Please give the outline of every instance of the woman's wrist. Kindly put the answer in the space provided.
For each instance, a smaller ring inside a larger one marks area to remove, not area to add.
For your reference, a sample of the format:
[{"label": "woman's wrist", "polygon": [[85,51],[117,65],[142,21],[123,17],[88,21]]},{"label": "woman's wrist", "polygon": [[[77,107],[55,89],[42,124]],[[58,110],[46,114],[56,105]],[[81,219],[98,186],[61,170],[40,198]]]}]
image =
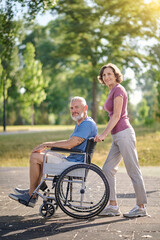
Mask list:
[{"label": "woman's wrist", "polygon": [[102,135],[105,139],[106,138],[108,134],[105,132],[103,132]]}]

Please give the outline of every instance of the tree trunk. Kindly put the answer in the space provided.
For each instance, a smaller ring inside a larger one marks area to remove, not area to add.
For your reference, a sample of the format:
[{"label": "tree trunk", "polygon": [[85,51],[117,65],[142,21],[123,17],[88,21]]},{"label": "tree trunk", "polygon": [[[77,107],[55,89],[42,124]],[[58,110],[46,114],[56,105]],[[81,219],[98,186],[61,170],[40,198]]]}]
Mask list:
[{"label": "tree trunk", "polygon": [[92,113],[92,117],[95,121],[96,123],[97,121],[97,79],[95,78],[93,78],[92,87],[92,104],[91,109]]},{"label": "tree trunk", "polygon": [[1,77],[4,79],[2,79],[3,83],[3,130],[5,133],[6,129],[6,101],[5,88],[5,84],[6,76]]},{"label": "tree trunk", "polygon": [[31,125],[33,126],[35,121],[34,120],[35,118],[34,105],[32,105],[32,120]]}]

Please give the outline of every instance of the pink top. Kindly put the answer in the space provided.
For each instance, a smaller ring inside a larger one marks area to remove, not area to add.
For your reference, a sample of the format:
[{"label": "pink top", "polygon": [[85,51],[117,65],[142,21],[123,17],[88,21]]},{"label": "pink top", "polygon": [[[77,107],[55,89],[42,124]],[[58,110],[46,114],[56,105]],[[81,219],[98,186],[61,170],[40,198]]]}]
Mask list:
[{"label": "pink top", "polygon": [[123,100],[123,104],[121,114],[120,119],[116,125],[111,131],[111,134],[115,134],[121,131],[126,129],[127,128],[131,127],[128,116],[127,109],[127,104],[128,100],[127,93],[125,89],[121,84],[117,84],[110,92],[104,105],[104,109],[109,113],[109,117],[111,118],[113,114],[114,100],[117,96],[122,96]]}]

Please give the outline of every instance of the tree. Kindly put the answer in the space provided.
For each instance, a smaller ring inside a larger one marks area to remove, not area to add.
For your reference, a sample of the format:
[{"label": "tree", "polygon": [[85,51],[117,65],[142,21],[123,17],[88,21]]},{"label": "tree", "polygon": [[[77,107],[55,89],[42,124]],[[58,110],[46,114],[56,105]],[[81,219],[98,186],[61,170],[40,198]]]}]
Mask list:
[{"label": "tree", "polygon": [[[82,1],[79,7],[79,1],[64,1],[60,0],[57,5],[53,10],[53,14],[57,14],[57,18],[49,23],[45,28],[36,27],[32,33],[26,39],[26,41],[31,40],[35,45],[37,58],[41,60],[44,68],[50,76],[50,84],[49,90],[52,94],[48,93],[47,100],[52,101],[49,105],[57,109],[58,111],[64,109],[64,104],[74,93],[79,93],[86,98],[92,110],[92,116],[96,121],[98,108],[102,94],[104,93],[104,89],[100,88],[97,82],[97,77],[100,67],[107,62],[112,62],[118,65],[123,72],[125,72],[125,68],[130,67],[137,72],[140,68],[136,61],[140,60],[146,63],[146,59],[139,49],[139,40],[145,38],[153,36],[156,30],[155,10],[154,5],[147,5],[142,1],[137,1],[137,4],[131,2],[121,1],[90,1],[90,3],[86,1]],[[63,92],[64,99],[60,98]],[[58,101],[54,101],[54,95]],[[40,37],[43,32],[44,38]]]},{"label": "tree", "polygon": [[157,120],[156,119],[157,105],[157,93],[158,93],[157,89],[157,85],[155,81],[155,75],[152,69],[147,70],[143,73],[138,76],[137,79],[138,79],[137,84],[138,88],[141,89],[142,93],[142,98],[145,99],[147,104],[149,108],[148,117],[148,123],[152,123]]},{"label": "tree", "polygon": [[107,62],[111,62],[115,63],[120,67],[131,67],[137,69],[138,67],[136,60],[139,59],[142,61],[142,54],[138,50],[137,40],[144,38],[155,36],[156,27],[156,10],[158,14],[157,6],[153,4],[145,4],[143,0],[129,1],[121,0],[123,1],[115,0],[109,1],[103,0],[81,1],[80,5],[78,0],[72,1],[68,0],[59,0],[58,5],[54,8],[58,14],[59,22],[57,22],[58,26],[52,35],[59,35],[59,43],[54,56],[63,56],[68,60],[66,65],[75,66],[72,70],[77,73],[76,79],[81,74],[79,65],[84,66],[87,81],[92,82],[92,116],[96,121],[98,108],[97,101],[98,96],[97,87],[97,76],[100,66]]},{"label": "tree", "polygon": [[39,60],[35,60],[35,49],[32,43],[27,43],[23,58],[24,60],[24,66],[21,71],[21,84],[20,82],[21,87],[20,91],[22,92],[21,96],[21,100],[25,105],[26,107],[30,106],[32,110],[32,126],[34,123],[34,106],[36,105],[40,105],[40,104],[46,97],[45,89],[49,83],[44,79],[42,71],[42,65],[40,61]]},{"label": "tree", "polygon": [[157,100],[156,115],[157,119],[159,119],[160,121],[160,44],[155,44],[151,49],[150,54],[152,58],[152,64],[150,72],[152,73],[154,83],[156,84],[157,94]]},{"label": "tree", "polygon": [[2,50],[1,55],[0,55],[2,63],[3,69],[1,80],[1,82],[3,90],[3,126],[4,132],[6,129],[6,90],[9,73],[9,69],[12,53],[16,45],[17,29],[17,25],[15,24],[14,17],[17,2],[18,3],[20,3],[22,8],[26,9],[26,5],[29,13],[25,15],[27,20],[32,20],[35,18],[36,14],[42,11],[43,13],[43,10],[52,8],[56,4],[56,0],[39,0],[35,1],[23,0],[7,0],[4,2],[0,2],[1,3],[0,8],[0,43]]},{"label": "tree", "polygon": [[[77,73],[74,61],[72,63],[57,51],[60,36],[57,32],[60,19],[56,19],[50,22],[47,26],[43,27],[38,25],[29,26],[30,34],[26,36],[22,43],[22,46],[28,42],[32,42],[34,45],[36,50],[35,54],[37,59],[41,61],[43,65],[43,71],[45,75],[49,77],[49,85],[46,90],[47,96],[44,104],[46,104],[47,108],[47,112],[50,114],[55,114],[55,124],[61,124],[71,123],[70,116],[66,110],[66,107],[70,100],[70,97],[74,95],[83,95],[87,100],[90,104],[90,97],[88,93],[91,91],[91,85],[89,81],[86,85],[86,74],[84,70],[88,66],[84,65],[80,65],[78,71],[81,71],[81,75],[77,77]],[[73,59],[77,56],[72,56]]]},{"label": "tree", "polygon": [[[112,62],[119,66],[124,74],[126,66],[136,70],[139,70],[138,60],[146,63],[146,59],[139,50],[139,39],[154,37],[156,29],[156,13],[159,9],[154,3],[146,5],[143,0],[133,2],[124,0],[120,1],[116,0],[109,1],[101,0],[92,0],[90,1],[82,0],[80,5],[78,0],[69,1],[59,0],[58,5],[52,8],[52,13],[57,16],[55,20],[51,22],[45,27],[36,26],[33,30],[30,24],[31,34],[22,42],[25,44],[31,41],[34,45],[36,50],[35,54],[35,58],[40,60],[43,66],[43,71],[50,81],[47,93],[46,103],[50,110],[54,108],[56,113],[65,114],[66,105],[72,95],[79,94],[84,96],[92,109],[92,115],[96,121],[97,115],[98,107],[105,90],[97,82],[97,75],[101,66],[107,62]],[[50,1],[35,1],[7,0],[11,8],[11,12],[13,12],[13,5],[18,2],[29,9],[26,15],[25,22],[29,19],[33,20],[36,14],[44,10],[45,2],[52,2]],[[11,41],[15,47],[16,34]],[[7,89],[11,94],[11,88]],[[13,31],[13,27],[10,29]]]},{"label": "tree", "polygon": [[144,71],[144,72],[138,75],[137,80],[138,78],[137,87],[140,88],[142,90],[143,98],[146,99],[148,105],[150,109],[149,110],[149,115],[150,121],[159,121],[160,119],[160,44],[156,44],[150,48],[149,51],[149,55],[148,59],[149,59],[147,66],[145,66]]},{"label": "tree", "polygon": [[21,26],[20,21],[19,23],[12,20],[14,15],[12,11],[12,9],[11,2],[7,1],[6,0],[6,4],[5,9],[0,8],[0,45],[1,53],[0,53],[2,68],[1,84],[2,88],[3,104],[3,124],[4,132],[6,129],[6,107],[8,92],[8,88],[12,85],[8,82],[11,82],[10,78],[10,74],[14,68],[14,64],[12,64],[12,58],[14,54],[15,48],[16,36],[18,39],[18,33]]},{"label": "tree", "polygon": [[[11,6],[7,1],[6,5],[7,5],[6,15],[4,14],[3,13],[1,9],[0,14],[1,25],[0,32],[0,42],[2,46],[3,50],[1,55],[2,65],[2,72],[1,81],[2,85],[3,107],[3,124],[4,132],[6,129],[6,93],[7,87],[6,89],[7,81],[7,76],[8,68],[7,59],[9,62],[11,54],[11,53],[13,46],[13,37],[14,35],[12,31],[13,30],[12,23],[11,18],[12,20],[13,15],[11,12]],[[8,50],[7,48],[8,45]]]},{"label": "tree", "polygon": [[138,119],[141,124],[144,124],[142,123],[147,124],[148,122],[149,107],[147,104],[147,103],[146,99],[142,99],[142,101],[137,105]]}]

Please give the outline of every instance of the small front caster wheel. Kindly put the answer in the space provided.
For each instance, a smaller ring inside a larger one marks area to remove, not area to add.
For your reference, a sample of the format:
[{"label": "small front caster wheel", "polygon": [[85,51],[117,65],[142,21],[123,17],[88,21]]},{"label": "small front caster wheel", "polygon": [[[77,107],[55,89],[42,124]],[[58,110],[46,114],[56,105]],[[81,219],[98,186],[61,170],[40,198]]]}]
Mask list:
[{"label": "small front caster wheel", "polygon": [[[54,204],[53,204],[56,212],[57,208],[58,210],[58,205],[56,201],[54,199]],[[48,199],[47,202],[52,203],[53,203],[53,199]]]},{"label": "small front caster wheel", "polygon": [[41,216],[45,218],[49,218],[54,215],[55,211],[55,208],[53,204],[49,202],[45,202],[47,203],[43,203],[40,207],[40,212]]}]

